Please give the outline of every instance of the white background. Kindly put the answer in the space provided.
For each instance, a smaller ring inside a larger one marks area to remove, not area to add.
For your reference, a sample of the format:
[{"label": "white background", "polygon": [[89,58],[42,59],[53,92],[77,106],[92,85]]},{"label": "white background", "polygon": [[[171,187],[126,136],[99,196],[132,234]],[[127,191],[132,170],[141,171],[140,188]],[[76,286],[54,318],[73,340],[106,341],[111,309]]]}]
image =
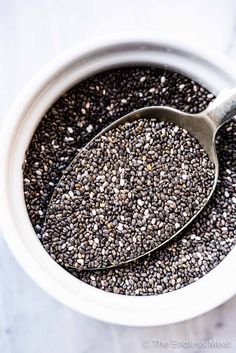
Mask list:
[{"label": "white background", "polygon": [[[64,50],[89,38],[127,31],[151,31],[155,33],[166,33],[217,48],[236,61],[236,1],[230,0],[89,0],[0,0],[0,121],[3,122],[7,112],[17,94],[28,80],[48,61]],[[207,351],[214,352],[236,352],[236,297],[211,312],[195,319],[182,323],[163,327],[147,328],[136,328],[111,325],[96,321],[72,311],[55,301],[45,293],[26,275],[13,258],[0,233],[0,353],[114,353],[127,352],[131,353],[148,352],[186,352],[199,353]],[[203,345],[214,338],[221,342],[231,341],[229,349],[191,348],[160,347],[161,343],[168,344],[173,340],[178,341],[180,345],[189,340]]]}]

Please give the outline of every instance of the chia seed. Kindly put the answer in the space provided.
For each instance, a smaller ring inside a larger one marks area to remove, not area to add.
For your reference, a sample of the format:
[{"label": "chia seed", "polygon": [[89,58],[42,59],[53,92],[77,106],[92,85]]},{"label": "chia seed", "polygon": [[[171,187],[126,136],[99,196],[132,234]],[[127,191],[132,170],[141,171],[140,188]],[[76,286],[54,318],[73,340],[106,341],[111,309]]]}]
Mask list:
[{"label": "chia seed", "polygon": [[[48,110],[35,132],[26,155],[24,166],[24,188],[26,204],[30,219],[37,235],[41,240],[43,226],[48,206],[55,187],[62,176],[62,172],[66,169],[81,148],[87,143],[103,128],[118,118],[132,111],[146,106],[157,105],[167,105],[187,112],[196,113],[205,109],[214,97],[211,93],[193,81],[179,74],[157,68],[146,68],[137,67],[111,70],[92,77],[82,82],[66,93]],[[210,202],[206,208],[184,233],[166,246],[151,254],[133,263],[112,269],[100,271],[79,271],[72,269],[66,269],[85,283],[110,292],[129,295],[150,295],[168,292],[185,286],[197,280],[206,274],[219,264],[235,245],[236,232],[236,124],[233,120],[222,128],[217,139],[217,146],[220,162],[220,174],[216,190]],[[49,252],[49,243],[44,248]],[[155,88],[155,92],[149,92],[151,88]],[[120,101],[126,99],[126,104]]]},{"label": "chia seed", "polygon": [[[43,245],[50,244],[48,253],[65,266],[69,266],[80,269],[102,268],[123,263],[134,259],[146,253],[160,245],[171,237],[192,218],[204,204],[212,188],[214,180],[214,165],[196,140],[185,130],[167,122],[160,122],[156,119],[141,119],[120,126],[108,132],[91,143],[79,153],[67,169],[55,190],[48,209],[42,239]],[[98,245],[93,241],[98,238]],[[127,197],[130,192],[132,197]]]}]

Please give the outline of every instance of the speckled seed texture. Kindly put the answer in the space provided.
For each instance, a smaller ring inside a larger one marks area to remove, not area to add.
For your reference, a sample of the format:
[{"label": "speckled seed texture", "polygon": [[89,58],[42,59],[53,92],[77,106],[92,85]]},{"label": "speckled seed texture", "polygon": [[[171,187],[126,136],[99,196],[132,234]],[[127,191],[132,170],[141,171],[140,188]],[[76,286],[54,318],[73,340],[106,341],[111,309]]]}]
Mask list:
[{"label": "speckled seed texture", "polygon": [[189,135],[187,131],[171,123],[161,122],[154,118],[148,118],[120,125],[94,140],[87,146],[80,151],[64,174],[56,188],[48,208],[42,240],[44,244],[50,243],[50,255],[55,257],[56,261],[65,266],[72,266],[79,269],[96,269],[125,263],[142,255],[157,247],[170,238],[188,222],[204,205],[213,185],[214,179],[214,164],[210,162],[209,158],[196,139]]},{"label": "speckled seed texture", "polygon": [[[49,203],[54,190],[62,175],[63,170],[67,168],[80,149],[87,143],[103,128],[116,119],[132,111],[146,106],[157,105],[165,105],[174,107],[187,112],[196,113],[202,111],[214,98],[212,94],[193,81],[179,74],[153,67],[149,68],[136,67],[117,69],[101,73],[84,81],[66,93],[49,109],[36,130],[27,152],[24,166],[24,190],[27,209],[33,226],[38,237],[42,241],[43,226]],[[220,162],[220,172],[219,179],[215,193],[211,201],[204,211],[180,237],[176,238],[165,247],[133,263],[115,268],[99,271],[79,271],[67,268],[72,274],[88,284],[110,292],[128,295],[150,295],[169,292],[187,285],[197,280],[219,264],[234,246],[236,237],[236,124],[233,120],[221,129],[217,138],[217,146]],[[50,252],[50,243],[43,244],[46,251]]]}]

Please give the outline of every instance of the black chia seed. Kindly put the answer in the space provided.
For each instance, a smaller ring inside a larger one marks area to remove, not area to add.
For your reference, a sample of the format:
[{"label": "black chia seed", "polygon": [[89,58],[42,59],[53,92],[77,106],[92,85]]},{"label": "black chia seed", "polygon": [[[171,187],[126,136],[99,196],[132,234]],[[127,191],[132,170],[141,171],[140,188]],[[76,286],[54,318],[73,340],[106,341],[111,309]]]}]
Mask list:
[{"label": "black chia seed", "polygon": [[[24,167],[24,185],[26,205],[33,226],[39,238],[42,239],[42,228],[50,199],[56,185],[62,176],[62,172],[70,163],[82,147],[105,126],[120,117],[134,110],[145,106],[158,105],[165,105],[174,107],[187,112],[197,113],[205,108],[214,97],[211,93],[191,80],[179,74],[157,68],[141,68],[137,67],[117,69],[99,74],[79,84],[61,97],[49,110],[40,123],[33,137],[26,155]],[[219,264],[234,246],[236,237],[236,124],[234,120],[222,128],[217,139],[217,145],[220,161],[220,174],[216,191],[210,203],[196,220],[181,237],[177,238],[165,247],[148,256],[128,265],[101,271],[86,271],[68,270],[78,278],[93,286],[111,292],[129,295],[150,295],[168,292],[185,286],[197,280]],[[45,244],[45,249],[49,252],[49,244]]]},{"label": "black chia seed", "polygon": [[42,239],[43,245],[49,244],[49,253],[60,264],[80,269],[102,268],[123,263],[136,258],[159,246],[171,237],[193,217],[205,203],[213,185],[214,179],[214,165],[196,140],[185,130],[171,123],[160,122],[156,119],[141,119],[120,126],[106,133],[81,150],[67,169],[55,190],[48,209]]}]

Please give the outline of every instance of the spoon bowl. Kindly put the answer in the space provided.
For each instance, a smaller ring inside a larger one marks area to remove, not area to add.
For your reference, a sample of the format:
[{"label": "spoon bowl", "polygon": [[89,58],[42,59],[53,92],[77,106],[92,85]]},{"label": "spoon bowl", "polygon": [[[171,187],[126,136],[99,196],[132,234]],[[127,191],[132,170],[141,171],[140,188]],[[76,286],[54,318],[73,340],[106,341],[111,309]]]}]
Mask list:
[{"label": "spoon bowl", "polygon": [[[213,194],[217,184],[219,173],[219,163],[216,149],[215,140],[218,129],[235,114],[236,104],[236,89],[231,90],[225,90],[216,98],[214,102],[209,105],[207,109],[197,114],[193,114],[185,113],[171,107],[157,106],[148,107],[137,110],[126,115],[117,120],[105,128],[90,141],[84,148],[88,148],[94,141],[111,130],[116,128],[121,125],[137,120],[154,119],[158,121],[172,123],[184,129],[197,140],[208,156],[210,160],[214,165],[214,181],[204,202],[200,208],[193,214],[191,218],[166,239],[165,239],[156,246],[148,251],[137,256],[126,260],[120,263],[112,264],[107,266],[92,268],[83,268],[89,270],[95,270],[119,266],[136,260],[156,250],[164,245],[181,233],[199,214],[208,203]],[[70,264],[66,265],[73,268]],[[46,220],[45,225],[47,222],[47,215]]]}]

